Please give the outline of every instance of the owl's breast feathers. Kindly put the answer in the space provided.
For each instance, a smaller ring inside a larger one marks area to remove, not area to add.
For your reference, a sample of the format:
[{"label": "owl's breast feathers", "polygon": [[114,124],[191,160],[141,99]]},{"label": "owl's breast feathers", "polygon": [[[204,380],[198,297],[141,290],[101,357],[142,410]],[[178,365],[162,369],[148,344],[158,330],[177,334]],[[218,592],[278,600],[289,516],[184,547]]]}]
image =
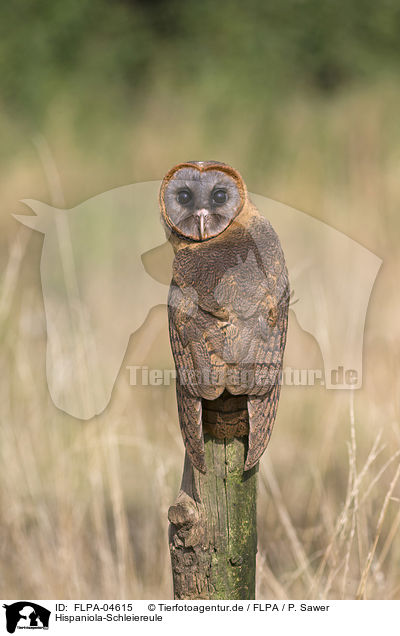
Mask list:
[{"label": "owl's breast feathers", "polygon": [[[201,435],[201,399],[209,401],[228,395],[247,396],[249,423],[249,446],[245,468],[249,469],[256,463],[267,445],[275,417],[280,388],[280,374],[286,337],[289,296],[289,287],[286,266],[278,237],[268,221],[258,213],[255,207],[248,203],[245,208],[223,233],[207,241],[184,244],[176,251],[169,300],[169,319],[171,344],[177,370],[178,405],[182,430],[187,448],[193,462],[200,470],[204,470],[203,441]],[[226,426],[221,424],[223,430],[226,437]]]},{"label": "owl's breast feathers", "polygon": [[189,244],[176,252],[173,268],[173,281],[185,294],[195,292],[198,308],[208,314],[208,321],[212,317],[221,322],[249,319],[258,312],[262,304],[270,306],[272,314],[274,305],[278,305],[287,287],[287,273],[281,247],[277,235],[270,224],[252,205],[246,213],[242,213],[221,235],[208,241]]}]

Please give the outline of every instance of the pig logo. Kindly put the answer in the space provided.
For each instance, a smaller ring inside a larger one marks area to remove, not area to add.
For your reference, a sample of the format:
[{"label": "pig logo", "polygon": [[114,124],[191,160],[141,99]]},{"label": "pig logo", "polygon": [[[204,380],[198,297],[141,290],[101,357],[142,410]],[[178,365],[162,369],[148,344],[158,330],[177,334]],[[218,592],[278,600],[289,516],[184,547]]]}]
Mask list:
[{"label": "pig logo", "polygon": [[[35,200],[23,200],[36,215],[14,215],[22,224],[45,234],[41,262],[41,276],[47,327],[47,344],[46,363],[48,387],[54,404],[62,410],[80,419],[88,419],[102,412],[107,406],[131,335],[143,325],[154,307],[166,304],[172,268],[173,255],[159,220],[158,195],[160,185],[159,181],[127,185],[100,194],[71,209],[59,209]],[[271,223],[280,239],[288,267],[290,283],[295,299],[292,309],[301,328],[313,336],[320,347],[324,364],[324,383],[327,388],[360,388],[362,381],[362,353],[365,319],[373,285],[382,261],[362,246],[338,231],[306,214],[260,195],[251,194],[250,198]],[[150,275],[147,264],[154,257],[162,262],[162,277]],[[353,374],[351,383],[337,373],[338,369],[351,370]]]}]

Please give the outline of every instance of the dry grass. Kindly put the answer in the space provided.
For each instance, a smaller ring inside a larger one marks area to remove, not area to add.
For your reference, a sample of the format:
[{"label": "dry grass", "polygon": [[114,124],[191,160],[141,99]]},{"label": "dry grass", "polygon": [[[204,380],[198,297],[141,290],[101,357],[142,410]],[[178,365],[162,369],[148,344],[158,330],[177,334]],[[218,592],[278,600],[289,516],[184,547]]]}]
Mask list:
[{"label": "dry grass", "polygon": [[[264,123],[265,113],[255,113],[252,121],[242,118],[238,135],[236,118],[227,119],[220,137],[208,128],[200,111],[190,110],[187,103],[175,104],[168,122],[158,100],[151,100],[141,122],[127,122],[123,132],[104,135],[92,151],[75,145],[65,120],[50,119],[45,137],[52,147],[67,205],[71,205],[111,186],[159,177],[178,160],[195,157],[218,157],[240,168],[252,190],[286,202],[332,224],[382,257],[384,262],[371,298],[365,336],[364,387],[355,393],[300,387],[284,388],[273,439],[260,468],[258,523],[258,598],[400,598],[400,516],[399,335],[398,257],[395,238],[399,225],[396,217],[400,191],[400,140],[394,117],[400,103],[400,94],[389,86],[343,94],[326,104],[300,96],[283,107],[275,122],[276,157],[268,156],[269,129]],[[173,387],[129,387],[125,365],[131,363],[129,347],[108,410],[86,424],[57,411],[49,398],[45,378],[45,326],[39,276],[41,237],[17,226],[7,214],[17,210],[17,200],[26,197],[51,200],[42,166],[29,141],[2,174],[2,276],[0,291],[1,376],[0,397],[1,509],[0,555],[3,571],[0,583],[1,598],[169,598],[172,593],[167,537],[167,510],[177,493],[183,461],[183,446],[178,429]],[[144,361],[152,367],[169,359],[166,321]],[[263,149],[256,137],[262,128],[265,132]],[[166,319],[160,309],[159,324]],[[110,325],[110,339],[116,326]]]}]

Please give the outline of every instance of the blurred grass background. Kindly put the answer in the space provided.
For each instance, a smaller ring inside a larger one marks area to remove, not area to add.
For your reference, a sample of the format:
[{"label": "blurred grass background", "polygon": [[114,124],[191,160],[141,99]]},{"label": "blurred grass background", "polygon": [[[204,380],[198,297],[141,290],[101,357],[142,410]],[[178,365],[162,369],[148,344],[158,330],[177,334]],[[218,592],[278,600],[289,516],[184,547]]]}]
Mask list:
[{"label": "blurred grass background", "polygon": [[[211,3],[131,0],[18,1],[0,5],[0,234],[1,256],[0,311],[1,364],[0,407],[1,507],[0,548],[2,598],[170,598],[172,591],[167,536],[167,510],[178,492],[184,452],[177,423],[174,387],[129,387],[125,365],[132,363],[128,349],[109,409],[94,420],[82,423],[56,410],[48,395],[45,376],[46,333],[39,270],[42,236],[18,225],[10,213],[27,211],[18,201],[28,197],[51,202],[51,189],[38,150],[38,139],[44,140],[52,154],[67,208],[107,189],[128,183],[160,178],[173,164],[186,159],[217,159],[231,164],[242,173],[250,190],[287,203],[325,221],[383,258],[367,316],[364,353],[364,386],[352,398],[348,392],[289,386],[283,389],[274,436],[261,465],[258,520],[259,540],[257,576],[258,598],[400,598],[400,593],[399,388],[399,282],[400,108],[400,2],[385,0],[378,5],[370,0],[296,0]],[[155,315],[161,329],[144,362],[150,366],[171,365],[165,315],[160,308]]]}]

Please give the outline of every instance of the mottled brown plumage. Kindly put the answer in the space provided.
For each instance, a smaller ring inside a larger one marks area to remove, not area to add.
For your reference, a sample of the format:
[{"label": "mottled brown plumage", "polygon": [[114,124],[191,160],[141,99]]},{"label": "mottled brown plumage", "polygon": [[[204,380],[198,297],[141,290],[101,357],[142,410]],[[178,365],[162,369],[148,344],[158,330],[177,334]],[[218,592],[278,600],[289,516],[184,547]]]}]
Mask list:
[{"label": "mottled brown plumage", "polygon": [[244,470],[252,468],[258,461],[269,441],[278,405],[283,354],[286,340],[289,294],[287,270],[279,240],[270,224],[249,201],[245,185],[240,175],[230,167],[216,162],[189,162],[175,167],[164,178],[160,193],[161,216],[175,253],[168,304],[170,339],[177,372],[177,395],[179,419],[183,437],[189,457],[198,470],[205,472],[203,430],[218,437],[248,436],[248,450]]}]

